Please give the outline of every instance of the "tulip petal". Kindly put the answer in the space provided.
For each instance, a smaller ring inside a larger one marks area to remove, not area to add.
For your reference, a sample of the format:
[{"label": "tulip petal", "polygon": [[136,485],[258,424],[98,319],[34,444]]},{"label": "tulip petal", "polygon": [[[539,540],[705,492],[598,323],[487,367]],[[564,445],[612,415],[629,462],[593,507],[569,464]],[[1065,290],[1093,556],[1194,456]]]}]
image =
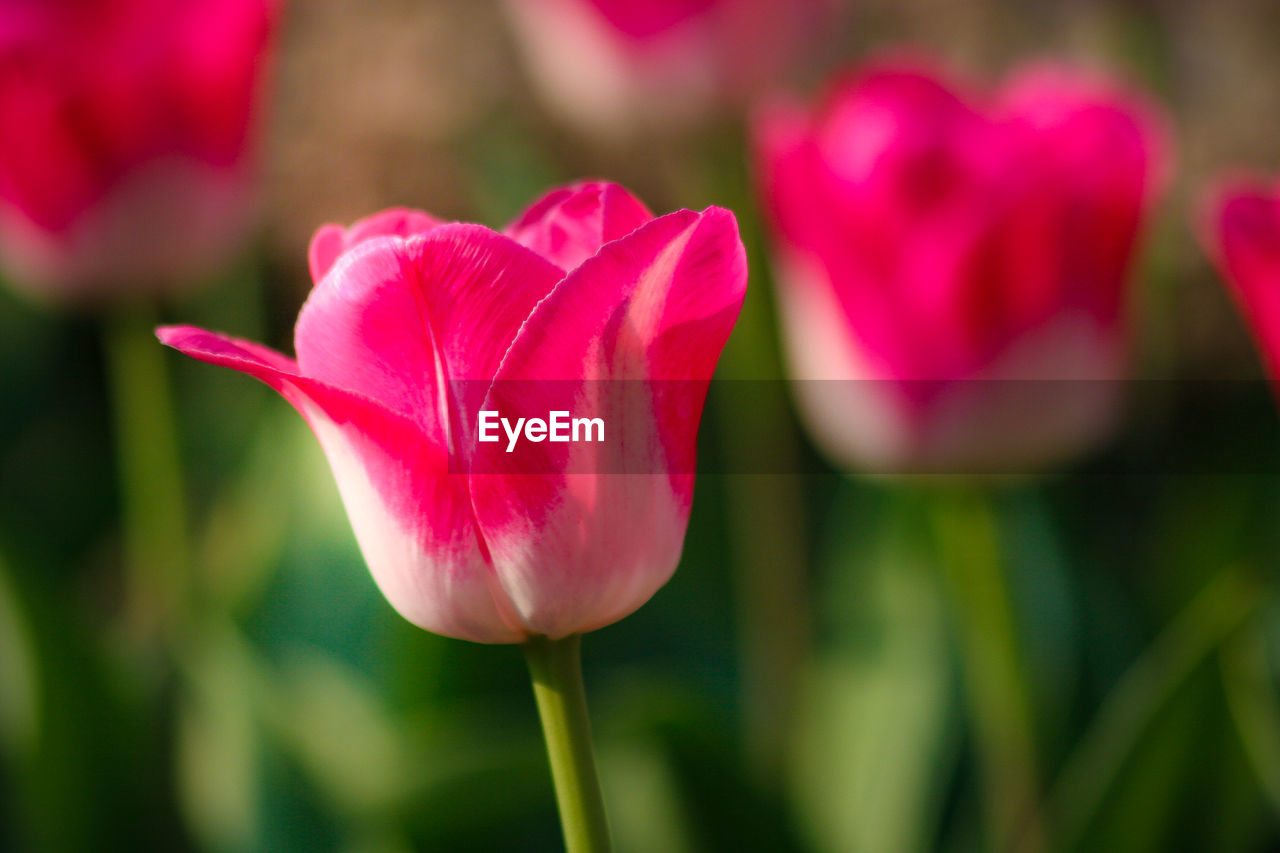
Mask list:
[{"label": "tulip petal", "polygon": [[[761,111],[755,125],[765,197],[775,228],[799,263],[823,271],[805,280],[814,286],[834,287],[836,304],[872,362],[894,365],[899,374],[933,377],[940,369],[929,361],[943,352],[967,349],[966,343],[939,333],[937,315],[949,320],[957,296],[945,271],[964,260],[986,214],[959,202],[1000,155],[982,117],[929,73],[926,60],[903,57],[874,63],[837,81],[812,117],[796,104],[776,103]],[[804,298],[830,302],[828,294],[810,294]]]},{"label": "tulip petal", "polygon": [[428,231],[444,223],[430,215],[421,211],[406,208],[392,208],[357,221],[349,228],[335,224],[327,224],[320,227],[312,238],[309,249],[309,264],[313,282],[318,283],[337,261],[340,256],[358,244],[379,236],[393,236],[405,238]]},{"label": "tulip petal", "polygon": [[[1104,319],[1122,313],[1124,286],[1130,272],[1145,211],[1167,179],[1169,153],[1168,132],[1155,109],[1138,97],[1094,76],[1046,64],[1028,68],[1009,83],[1002,95],[1004,117],[1016,129],[1026,133],[1035,153],[1042,203],[1056,208],[1057,229],[1044,231],[1061,246],[1071,247],[1056,259],[1062,300]],[[1011,242],[1026,245],[1016,234]]]},{"label": "tulip petal", "polygon": [[448,453],[410,420],[361,395],[300,374],[291,359],[258,345],[189,327],[170,327],[157,330],[160,341],[200,360],[247,373],[275,389],[299,411],[315,433],[329,461],[359,544],[375,580],[392,606],[408,620],[434,633],[482,642],[516,642],[524,636],[502,614],[510,611],[486,563],[471,514],[464,476],[448,472]]},{"label": "tulip petal", "polygon": [[830,214],[823,215],[815,197],[820,185],[816,176],[817,152],[811,135],[809,117],[802,106],[790,100],[775,100],[760,108],[753,121],[754,146],[756,153],[756,169],[771,225],[791,244],[810,248],[810,244],[819,241],[822,234],[838,229],[839,223],[833,222]]},{"label": "tulip petal", "polygon": [[346,253],[315,289],[301,311],[296,328],[295,344],[302,373],[359,393],[416,422],[431,438],[448,447],[451,431],[463,428],[453,417],[469,407],[454,404],[450,395],[461,389],[482,394],[518,330],[533,308],[564,275],[557,267],[505,237],[478,225],[448,224],[406,240],[395,237],[372,237]]},{"label": "tulip petal", "polygon": [[1280,389],[1280,192],[1257,181],[1238,180],[1222,184],[1215,190],[1209,204],[1208,226],[1204,237],[1246,319],[1253,328],[1270,374]]},{"label": "tulip petal", "polygon": [[700,214],[684,210],[653,220],[631,235],[607,245],[568,277],[534,310],[499,369],[487,407],[518,414],[539,413],[568,399],[605,421],[605,443],[536,444],[532,453],[508,454],[494,444],[477,454],[472,481],[473,506],[500,580],[522,621],[531,631],[556,637],[605,625],[633,611],[666,582],[678,561],[691,502],[696,435],[707,385],[742,304],[746,282],[746,262],[735,220],[730,212],[713,207]]},{"label": "tulip petal", "polygon": [[554,190],[532,205],[503,232],[512,239],[536,252],[567,271],[575,268],[598,251],[602,245],[629,234],[654,217],[641,202],[619,185],[603,182],[584,182]]}]

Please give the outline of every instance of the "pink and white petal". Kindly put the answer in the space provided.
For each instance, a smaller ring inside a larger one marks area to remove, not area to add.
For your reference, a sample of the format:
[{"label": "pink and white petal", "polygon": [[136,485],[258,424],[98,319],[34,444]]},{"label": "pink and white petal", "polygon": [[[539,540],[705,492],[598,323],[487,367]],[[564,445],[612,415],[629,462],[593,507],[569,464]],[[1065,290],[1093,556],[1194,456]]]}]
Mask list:
[{"label": "pink and white petal", "polygon": [[445,432],[442,418],[447,411],[433,345],[418,289],[410,272],[404,240],[393,236],[369,239],[342,255],[330,272],[312,292],[301,311],[294,333],[300,373],[377,401],[381,406],[415,421],[431,439],[443,445]]},{"label": "pink and white petal", "polygon": [[[657,218],[621,240],[614,241],[564,279],[535,309],[511,346],[496,375],[499,380],[709,380],[745,295],[747,262],[732,212],[713,206],[699,214],[685,209]],[[663,336],[706,322],[708,334],[695,340],[675,341]]]},{"label": "pink and white petal", "polygon": [[309,264],[313,282],[318,284],[342,254],[364,241],[381,236],[394,236],[406,238],[423,233],[441,225],[442,221],[424,212],[407,208],[391,208],[360,220],[348,228],[337,224],[327,224],[320,227],[312,238],[309,249]]},{"label": "pink and white petal", "polygon": [[419,292],[422,296],[450,381],[490,382],[533,309],[565,278],[562,269],[507,237],[480,225],[450,224],[409,241],[406,248]]},{"label": "pink and white petal", "polygon": [[631,235],[607,245],[571,275],[535,309],[504,360],[486,408],[517,416],[544,415],[550,406],[605,420],[605,442],[529,445],[524,452],[507,454],[501,444],[478,445],[472,480],[473,505],[497,573],[523,624],[534,632],[560,636],[610,623],[639,607],[667,580],[678,562],[691,503],[697,432],[707,385],[742,304],[746,282],[745,258],[732,213],[714,207],[700,214],[684,210],[654,220]]},{"label": "pink and white petal", "polygon": [[366,240],[342,256],[303,306],[296,328],[295,343],[302,372],[336,386],[358,392],[415,421],[434,440],[447,447],[449,430],[461,428],[456,419],[461,411],[451,396],[455,389],[481,395],[523,321],[563,275],[558,268],[509,239],[478,225],[448,224],[412,238],[379,237]]},{"label": "pink and white petal", "polygon": [[505,234],[566,270],[572,270],[597,252],[602,245],[625,236],[653,218],[652,213],[637,199],[621,186],[605,182],[583,182],[554,190],[532,205],[514,222],[504,230]]},{"label": "pink and white petal", "polygon": [[519,642],[524,636],[503,613],[511,613],[485,559],[471,514],[464,475],[449,472],[447,453],[409,420],[362,396],[298,374],[296,364],[284,356],[258,345],[189,327],[165,327],[156,332],[162,342],[200,360],[249,374],[275,389],[300,412],[318,438],[331,467],[358,542],[376,582],[392,606],[408,620],[434,633],[480,642]]}]

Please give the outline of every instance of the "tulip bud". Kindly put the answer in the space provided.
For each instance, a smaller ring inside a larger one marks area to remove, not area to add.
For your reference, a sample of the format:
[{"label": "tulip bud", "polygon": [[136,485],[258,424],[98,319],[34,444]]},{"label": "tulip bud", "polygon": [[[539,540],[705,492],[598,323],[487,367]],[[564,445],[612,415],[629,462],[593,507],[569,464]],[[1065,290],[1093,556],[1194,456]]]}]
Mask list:
[{"label": "tulip bud", "polygon": [[1220,270],[1246,321],[1254,333],[1268,372],[1280,393],[1280,184],[1255,178],[1235,178],[1222,181],[1208,196],[1200,231],[1202,242]]},{"label": "tulip bud", "polygon": [[1120,380],[1126,375],[1126,293],[1139,232],[1163,170],[1163,134],[1150,108],[1101,79],[1042,65],[1020,72],[992,97],[975,97],[915,63],[882,61],[837,79],[815,109],[779,102],[762,109],[755,124],[759,181],[774,237],[780,309],[798,400],[818,442],[841,463],[886,472],[931,471],[1010,472],[1041,466],[1079,450],[1105,434],[1118,412]]},{"label": "tulip bud", "polygon": [[345,229],[329,225],[317,232],[310,255],[316,285],[295,326],[296,361],[261,346],[192,328],[160,329],[161,341],[199,359],[251,374],[280,392],[308,420],[329,460],[366,562],[390,603],[407,619],[435,633],[483,642],[521,642],[533,636],[563,637],[607,625],[638,608],[670,577],[678,561],[691,506],[696,435],[708,382],[742,303],[746,282],[745,256],[732,213],[718,208],[653,217],[642,204],[616,185],[593,183],[552,191],[501,234],[477,225],[443,224],[426,214],[391,210]]}]

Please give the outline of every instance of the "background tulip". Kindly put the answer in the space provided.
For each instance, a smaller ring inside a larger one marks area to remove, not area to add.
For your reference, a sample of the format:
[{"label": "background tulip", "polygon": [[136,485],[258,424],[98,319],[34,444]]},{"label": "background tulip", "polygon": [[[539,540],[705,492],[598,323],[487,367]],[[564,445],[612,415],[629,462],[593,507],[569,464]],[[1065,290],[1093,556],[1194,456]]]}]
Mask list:
[{"label": "background tulip", "polygon": [[[366,560],[387,598],[410,621],[436,633],[483,642],[518,642],[536,634],[559,638],[612,623],[641,605],[668,579],[678,560],[691,504],[694,445],[705,388],[743,299],[747,269],[735,222],[726,210],[680,211],[654,219],[639,201],[612,184],[583,184],[552,192],[501,234],[476,225],[443,224],[421,212],[389,211],[344,229],[328,225],[317,233],[310,256],[316,284],[296,327],[297,362],[257,345],[190,328],[162,329],[162,341],[198,358],[254,375],[284,395],[308,419],[329,459]],[[476,405],[531,415],[590,398],[612,435],[621,431],[624,476],[575,446],[552,467],[523,467],[531,457],[474,451]]]},{"label": "background tulip", "polygon": [[575,123],[608,137],[650,120],[690,120],[717,100],[738,98],[774,80],[805,40],[831,13],[835,4],[830,0],[668,0],[655,3],[632,3],[621,0],[508,0],[507,6],[532,73],[550,104]]},{"label": "background tulip", "polygon": [[1207,202],[1201,230],[1202,241],[1215,261],[1256,338],[1266,367],[1273,380],[1280,383],[1280,185],[1257,178],[1237,178],[1224,181],[1212,191]]},{"label": "background tulip", "polygon": [[974,95],[919,63],[882,60],[836,79],[815,109],[779,102],[761,111],[756,124],[759,181],[776,238],[779,294],[797,394],[818,439],[839,459],[882,469],[1015,469],[1043,464],[1093,440],[1112,420],[1126,360],[1126,291],[1141,225],[1163,171],[1164,147],[1159,121],[1142,101],[1099,78],[1061,68],[1038,66],[1020,71],[992,96]]},{"label": "background tulip", "polygon": [[207,273],[243,235],[250,204],[249,181],[251,133],[269,38],[277,13],[275,0],[168,2],[161,0],[91,0],[69,4],[16,1],[0,7],[0,125],[7,129],[0,137],[0,263],[19,285],[56,295],[78,297],[169,288]]}]

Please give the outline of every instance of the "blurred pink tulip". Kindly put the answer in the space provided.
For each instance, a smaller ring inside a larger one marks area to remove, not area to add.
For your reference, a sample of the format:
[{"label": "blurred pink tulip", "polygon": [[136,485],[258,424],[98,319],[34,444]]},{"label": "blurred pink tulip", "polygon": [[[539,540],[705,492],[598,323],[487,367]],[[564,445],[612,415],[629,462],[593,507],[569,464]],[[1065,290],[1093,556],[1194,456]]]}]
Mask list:
[{"label": "blurred pink tulip", "polygon": [[1166,167],[1163,125],[1150,106],[1101,79],[1050,66],[1028,67],[989,99],[966,93],[918,63],[903,60],[871,64],[835,81],[816,110],[779,102],[760,111],[755,125],[759,180],[776,241],[778,291],[796,391],[818,441],[840,461],[885,471],[1018,471],[1052,462],[1093,442],[1111,426],[1119,403],[1118,380],[1126,375],[1126,291],[1141,225]]},{"label": "blurred pink tulip", "polygon": [[552,106],[571,121],[602,136],[619,136],[648,121],[685,123],[701,115],[709,105],[722,100],[738,100],[774,80],[810,36],[820,33],[822,24],[830,19],[838,0],[667,0],[639,3],[622,0],[507,0],[506,4],[533,77]]},{"label": "blurred pink tulip", "polygon": [[277,16],[276,0],[82,0],[78,2],[0,0],[0,185],[0,266],[21,286],[56,297],[91,299],[115,294],[172,288],[204,274],[244,235],[250,210],[249,152],[256,96],[264,69],[268,39]]},{"label": "blurred pink tulip", "polygon": [[1280,183],[1254,178],[1239,177],[1224,180],[1209,193],[1200,230],[1203,244],[1218,266],[1245,318],[1255,334],[1265,364],[1278,392],[1280,392]]},{"label": "blurred pink tulip", "polygon": [[[391,210],[345,229],[328,225],[316,234],[310,257],[316,285],[295,327],[296,362],[261,346],[190,328],[162,328],[160,340],[192,356],[250,374],[279,391],[307,420],[325,450],[368,565],[390,603],[411,622],[436,633],[483,642],[519,642],[534,634],[557,638],[610,624],[638,608],[669,578],[679,558],[691,504],[695,442],[706,386],[742,303],[746,282],[745,256],[732,213],[718,208],[653,217],[641,203],[615,184],[588,183],[553,191],[501,234],[475,224],[443,224],[421,212]],[[477,444],[476,411],[496,408],[504,415],[530,415],[587,403],[612,438],[611,452],[624,454],[619,470],[596,444],[535,444],[535,455],[506,454],[502,445]]]}]

